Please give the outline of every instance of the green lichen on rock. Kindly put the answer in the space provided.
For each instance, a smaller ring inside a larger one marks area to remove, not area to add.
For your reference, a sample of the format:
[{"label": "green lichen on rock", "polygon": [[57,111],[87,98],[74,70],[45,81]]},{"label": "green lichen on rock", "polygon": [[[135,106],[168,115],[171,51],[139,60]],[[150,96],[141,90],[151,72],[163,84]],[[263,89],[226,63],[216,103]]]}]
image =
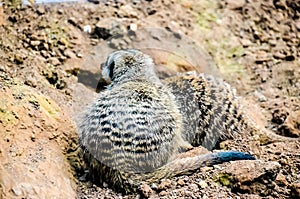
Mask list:
[{"label": "green lichen on rock", "polygon": [[42,95],[35,94],[34,96],[33,94],[29,100],[30,103],[38,104],[39,107],[45,114],[54,119],[58,120],[61,118],[59,117],[61,110],[59,108],[53,101]]},{"label": "green lichen on rock", "polygon": [[[8,110],[0,105],[0,122],[4,124],[7,124],[11,125],[15,124],[17,120],[17,116],[16,113],[15,113],[12,111]],[[2,103],[1,101],[0,104]]]},{"label": "green lichen on rock", "polygon": [[209,0],[204,0],[206,1],[201,1],[201,5],[197,5],[197,13],[196,20],[199,27],[201,31],[201,34],[204,38],[202,43],[204,47],[209,53],[213,58],[221,73],[225,76],[225,80],[230,74],[231,78],[234,73],[240,76],[245,76],[245,70],[243,66],[236,61],[245,54],[243,47],[231,31],[222,25],[222,14],[217,12],[218,2]]},{"label": "green lichen on rock", "polygon": [[66,28],[63,23],[58,21],[50,23],[49,23],[46,21],[42,21],[38,24],[38,28],[43,31],[40,31],[39,34],[44,35],[48,44],[50,49],[57,46],[62,45],[67,47],[69,44],[69,38],[67,34],[67,32],[69,32],[68,28]]},{"label": "green lichen on rock", "polygon": [[226,173],[221,173],[217,176],[216,176],[214,180],[215,180],[215,182],[219,183],[224,186],[230,186],[232,185],[234,181],[234,177],[233,176]]},{"label": "green lichen on rock", "polygon": [[6,0],[4,1],[6,6],[13,8],[19,8],[22,4],[23,1],[21,0]]},{"label": "green lichen on rock", "polygon": [[208,31],[211,29],[211,25],[212,23],[216,23],[219,17],[215,11],[217,5],[215,1],[207,0],[205,1],[200,1],[202,2],[197,5],[198,14],[196,18],[197,22],[197,23],[204,32]]}]

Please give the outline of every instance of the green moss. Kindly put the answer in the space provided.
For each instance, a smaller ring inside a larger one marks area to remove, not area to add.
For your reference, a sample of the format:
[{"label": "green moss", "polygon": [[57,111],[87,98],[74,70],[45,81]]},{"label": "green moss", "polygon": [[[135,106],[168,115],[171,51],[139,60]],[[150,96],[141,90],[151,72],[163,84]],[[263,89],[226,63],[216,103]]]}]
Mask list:
[{"label": "green moss", "polygon": [[213,22],[217,22],[218,18],[219,18],[214,8],[216,8],[216,3],[213,1],[203,1],[200,6],[199,4],[197,10],[198,10],[198,14],[196,18],[197,23],[203,32],[209,31],[211,27],[211,23]]},{"label": "green moss", "polygon": [[22,4],[22,0],[5,0],[5,5],[9,6],[7,7],[16,8],[20,8],[20,7]]},{"label": "green moss", "polygon": [[69,45],[69,41],[68,36],[65,29],[61,24],[57,22],[57,23],[48,24],[47,22],[42,21],[39,27],[43,29],[43,30],[46,35],[47,41],[49,45],[50,43],[50,48],[55,47],[59,45],[63,45],[67,47]]},{"label": "green moss", "polygon": [[233,175],[232,177],[231,175],[224,173],[219,174],[217,177],[216,175],[215,181],[219,183],[224,186],[231,186],[234,181]]},{"label": "green moss", "polygon": [[12,125],[13,123],[14,125],[17,119],[16,118],[16,114],[15,116],[14,112],[6,110],[0,109],[0,120],[2,123],[6,123]]},{"label": "green moss", "polygon": [[197,13],[196,20],[203,37],[202,45],[212,56],[221,73],[222,73],[225,79],[234,74],[236,74],[243,77],[246,74],[243,66],[236,61],[244,55],[244,49],[235,38],[232,32],[221,24],[218,23],[222,23],[222,15],[217,12],[218,4],[216,1],[207,0],[203,1],[196,7]]},{"label": "green moss", "polygon": [[17,117],[16,113],[15,113],[12,111],[8,110],[7,105],[8,102],[7,101],[2,99],[1,101],[0,99],[0,122],[6,124],[12,125],[16,123],[18,117]]},{"label": "green moss", "polygon": [[35,95],[33,99],[32,97],[29,101],[32,103],[33,102],[39,104],[41,110],[45,113],[50,117],[55,119],[59,119],[59,116],[60,110],[56,105],[56,104],[44,96],[42,95]]}]

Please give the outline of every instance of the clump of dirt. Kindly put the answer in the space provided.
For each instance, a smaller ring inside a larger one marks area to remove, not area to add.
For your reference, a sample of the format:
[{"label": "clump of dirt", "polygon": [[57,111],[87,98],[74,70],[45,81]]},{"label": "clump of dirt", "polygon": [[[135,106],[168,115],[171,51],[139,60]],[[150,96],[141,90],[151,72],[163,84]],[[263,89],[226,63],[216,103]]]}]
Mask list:
[{"label": "clump of dirt", "polygon": [[223,1],[195,0],[137,1],[121,0],[104,2],[37,5],[20,6],[19,1],[6,1],[0,8],[0,86],[1,90],[0,111],[0,174],[0,196],[6,198],[12,197],[119,198],[148,197],[161,198],[187,197],[192,198],[224,198],[228,197],[255,198],[269,197],[278,198],[300,198],[299,142],[283,143],[279,142],[261,145],[250,137],[242,136],[241,140],[231,140],[221,143],[221,147],[236,150],[243,150],[246,145],[261,161],[240,161],[202,168],[197,172],[189,176],[180,176],[173,179],[165,179],[158,183],[150,185],[141,185],[140,192],[123,196],[111,190],[108,184],[94,185],[86,177],[83,164],[77,151],[77,135],[74,122],[85,105],[91,101],[104,86],[100,76],[100,65],[112,50],[124,48],[139,48],[153,56],[158,66],[161,77],[171,75],[178,71],[196,70],[222,77],[235,87],[245,100],[247,109],[261,125],[285,136],[299,138],[300,132],[300,93],[299,30],[300,26],[299,1],[263,1],[227,0]]}]

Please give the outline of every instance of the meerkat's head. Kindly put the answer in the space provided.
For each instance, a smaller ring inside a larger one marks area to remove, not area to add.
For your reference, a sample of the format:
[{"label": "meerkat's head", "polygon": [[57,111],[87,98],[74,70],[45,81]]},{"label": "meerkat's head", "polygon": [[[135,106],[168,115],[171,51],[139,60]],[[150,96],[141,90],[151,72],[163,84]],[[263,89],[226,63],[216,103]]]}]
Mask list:
[{"label": "meerkat's head", "polygon": [[156,78],[156,75],[154,71],[154,64],[152,58],[138,50],[132,49],[124,50],[116,51],[110,54],[105,62],[102,66],[102,75],[107,83],[117,83],[121,82],[125,80],[140,78],[146,77],[147,79]]}]

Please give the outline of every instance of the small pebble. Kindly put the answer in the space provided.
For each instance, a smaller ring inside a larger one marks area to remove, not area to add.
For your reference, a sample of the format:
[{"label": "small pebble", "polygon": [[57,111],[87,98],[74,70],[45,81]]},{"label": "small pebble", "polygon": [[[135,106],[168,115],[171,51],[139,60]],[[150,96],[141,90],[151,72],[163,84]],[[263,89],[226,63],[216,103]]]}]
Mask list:
[{"label": "small pebble", "polygon": [[12,191],[16,196],[21,196],[22,194],[22,190],[18,187],[14,187],[13,186]]},{"label": "small pebble", "polygon": [[131,25],[130,23],[130,30],[135,31],[137,30],[137,24],[132,23]]},{"label": "small pebble", "polygon": [[78,53],[75,55],[79,58],[82,58],[84,56],[80,53]]},{"label": "small pebble", "polygon": [[161,190],[167,189],[167,188],[171,187],[171,180],[169,179],[162,179],[160,184],[158,185],[158,189]]},{"label": "small pebble", "polygon": [[209,185],[203,180],[202,179],[199,183],[199,186],[203,189],[207,187]]},{"label": "small pebble", "polygon": [[144,183],[140,186],[140,188],[143,194],[146,198],[149,198],[150,196],[153,192],[153,191],[149,185]]},{"label": "small pebble", "polygon": [[154,190],[158,190],[158,187],[156,183],[152,183],[151,186],[152,189]]},{"label": "small pebble", "polygon": [[41,42],[36,40],[32,40],[31,42],[30,40],[30,45],[32,46],[36,46],[40,45]]},{"label": "small pebble", "polygon": [[183,179],[179,179],[177,182],[177,184],[181,185],[181,186],[185,185],[185,183]]},{"label": "small pebble", "polygon": [[169,193],[168,192],[164,190],[160,192],[159,195],[160,196],[165,196]]},{"label": "small pebble", "polygon": [[83,27],[83,31],[86,33],[89,33],[89,35],[92,31],[92,29],[90,25],[87,25]]}]

